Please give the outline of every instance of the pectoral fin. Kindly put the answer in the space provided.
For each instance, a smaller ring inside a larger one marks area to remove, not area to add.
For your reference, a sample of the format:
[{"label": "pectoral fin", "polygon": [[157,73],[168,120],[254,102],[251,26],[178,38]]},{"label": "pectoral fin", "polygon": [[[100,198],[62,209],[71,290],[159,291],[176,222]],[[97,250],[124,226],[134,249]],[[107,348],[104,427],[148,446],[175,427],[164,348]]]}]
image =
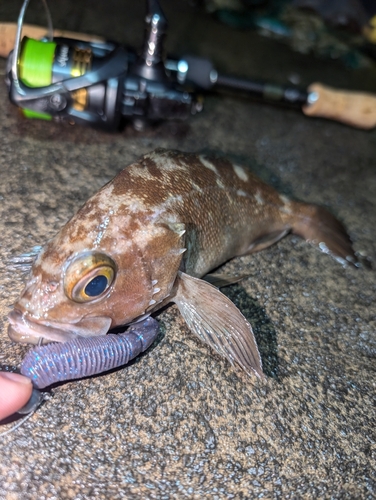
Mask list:
[{"label": "pectoral fin", "polygon": [[253,372],[260,377],[264,377],[262,369],[262,363],[251,326],[235,305],[214,286],[200,279],[192,277],[182,272],[178,272],[176,294],[173,299],[191,330],[204,342],[208,344],[220,354],[228,359],[231,364],[238,363],[249,375]]}]

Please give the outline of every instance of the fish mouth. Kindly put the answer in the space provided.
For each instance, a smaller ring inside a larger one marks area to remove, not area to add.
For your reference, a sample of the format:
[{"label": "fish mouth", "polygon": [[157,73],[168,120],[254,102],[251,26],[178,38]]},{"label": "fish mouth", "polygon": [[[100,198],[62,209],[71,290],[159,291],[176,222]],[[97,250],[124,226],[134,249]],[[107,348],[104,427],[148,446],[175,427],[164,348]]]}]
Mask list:
[{"label": "fish mouth", "polygon": [[23,313],[15,308],[8,316],[9,321],[8,334],[11,340],[17,342],[34,344],[54,342],[66,342],[74,338],[81,337],[88,337],[92,336],[105,335],[111,327],[112,320],[108,317],[85,317],[79,320],[75,323],[64,323],[31,319],[26,313]]}]

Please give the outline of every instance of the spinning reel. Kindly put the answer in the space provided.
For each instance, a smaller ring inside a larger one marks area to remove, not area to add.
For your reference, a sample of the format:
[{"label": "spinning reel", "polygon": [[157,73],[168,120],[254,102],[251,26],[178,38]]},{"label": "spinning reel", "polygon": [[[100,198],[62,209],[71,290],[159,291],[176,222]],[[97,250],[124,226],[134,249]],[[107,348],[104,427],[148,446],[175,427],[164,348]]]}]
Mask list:
[{"label": "spinning reel", "polygon": [[53,37],[52,23],[46,1],[43,0],[47,15],[49,30],[48,36],[40,40],[25,37],[21,40],[23,21],[30,0],[25,0],[19,16],[15,46],[8,58],[7,78],[10,100],[21,109],[26,117],[91,125],[111,130],[118,130],[124,122],[130,121],[136,129],[141,130],[147,125],[166,120],[182,120],[202,110],[202,101],[196,92],[222,88],[241,91],[264,98],[301,105],[307,103],[308,93],[299,89],[238,78],[219,74],[209,60],[192,56],[175,60],[163,58],[164,40],[167,30],[167,22],[157,0],[147,0],[147,14],[145,20],[145,36],[142,50],[140,54],[111,42],[90,42],[61,37]]}]

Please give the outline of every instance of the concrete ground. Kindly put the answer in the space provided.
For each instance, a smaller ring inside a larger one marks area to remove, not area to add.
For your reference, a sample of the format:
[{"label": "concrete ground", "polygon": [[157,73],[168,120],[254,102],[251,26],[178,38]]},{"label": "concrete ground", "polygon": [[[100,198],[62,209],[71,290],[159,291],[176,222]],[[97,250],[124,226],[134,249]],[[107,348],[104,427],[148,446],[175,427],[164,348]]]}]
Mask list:
[{"label": "concrete ground", "polygon": [[[0,499],[49,499],[290,498],[370,499],[376,497],[376,449],[375,370],[376,342],[375,271],[344,267],[296,237],[291,236],[259,254],[235,259],[225,267],[230,272],[247,272],[250,277],[226,291],[254,327],[268,380],[249,379],[192,337],[175,306],[160,314],[161,334],[153,347],[128,367],[106,375],[61,385],[52,390],[52,396],[23,426],[1,440],[0,473]],[[0,273],[1,368],[11,370],[18,366],[28,347],[14,344],[7,337],[7,312],[22,289],[23,275],[9,266],[9,258],[47,241],[95,190],[140,155],[157,147],[217,152],[245,165],[286,194],[326,206],[346,224],[356,249],[376,259],[376,131],[364,132],[334,122],[306,118],[300,111],[267,105],[250,100],[216,96],[207,98],[204,111],[181,127],[165,126],[139,134],[130,129],[112,135],[90,129],[22,119],[8,100],[4,84],[0,88],[1,250]],[[303,86],[315,80],[338,86],[375,90],[375,69],[350,71],[334,61],[321,61],[291,52],[281,44],[249,32],[237,32],[219,24],[185,2],[162,1],[170,21],[169,51],[180,54],[189,52],[211,57],[219,67],[233,73],[285,82],[293,74],[299,74]],[[50,1],[55,27],[101,34],[127,44],[140,45],[142,35],[143,2],[97,1]],[[0,21],[15,21],[21,1],[0,4]],[[28,14],[28,22],[45,22],[37,1]],[[4,74],[6,61],[0,60],[0,71]]]}]

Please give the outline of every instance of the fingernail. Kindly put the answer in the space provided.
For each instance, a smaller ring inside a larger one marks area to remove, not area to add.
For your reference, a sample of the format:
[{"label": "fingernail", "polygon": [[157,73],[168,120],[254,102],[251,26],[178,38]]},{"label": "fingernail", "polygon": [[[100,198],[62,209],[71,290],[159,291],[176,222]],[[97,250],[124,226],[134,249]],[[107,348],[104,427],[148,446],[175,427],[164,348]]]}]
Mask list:
[{"label": "fingernail", "polygon": [[12,372],[0,372],[0,377],[10,380],[14,382],[21,383],[26,385],[31,383],[31,380],[28,378],[20,374]]}]

